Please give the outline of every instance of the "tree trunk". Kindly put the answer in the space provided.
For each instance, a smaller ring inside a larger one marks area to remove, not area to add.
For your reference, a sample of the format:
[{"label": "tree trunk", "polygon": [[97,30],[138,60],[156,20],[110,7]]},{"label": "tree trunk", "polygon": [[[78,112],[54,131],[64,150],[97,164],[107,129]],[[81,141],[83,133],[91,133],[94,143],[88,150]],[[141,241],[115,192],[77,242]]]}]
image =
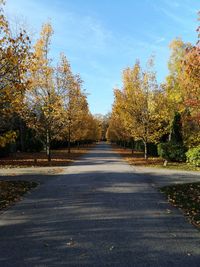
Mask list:
[{"label": "tree trunk", "polygon": [[126,149],[126,142],[125,140],[123,145],[124,149]]},{"label": "tree trunk", "polygon": [[166,167],[168,163],[168,161],[166,160],[164,160],[163,166]]},{"label": "tree trunk", "polygon": [[49,163],[51,160],[51,156],[50,141],[50,135],[49,130],[47,130],[46,135],[46,153],[48,161]]},{"label": "tree trunk", "polygon": [[21,118],[20,119],[20,144],[21,152],[24,152],[25,150],[25,140],[24,142],[25,138],[25,134],[24,132],[25,128],[24,130],[24,124]]},{"label": "tree trunk", "polygon": [[168,141],[170,142],[172,138],[172,132],[171,129],[168,137]]},{"label": "tree trunk", "polygon": [[134,148],[134,142],[132,137],[131,140],[131,152],[133,156]]},{"label": "tree trunk", "polygon": [[144,145],[144,157],[146,161],[148,158],[148,151],[147,142],[145,141],[143,141]]},{"label": "tree trunk", "polygon": [[71,144],[70,146],[71,138],[71,129],[69,124],[68,135],[68,152],[70,155],[71,151]]}]

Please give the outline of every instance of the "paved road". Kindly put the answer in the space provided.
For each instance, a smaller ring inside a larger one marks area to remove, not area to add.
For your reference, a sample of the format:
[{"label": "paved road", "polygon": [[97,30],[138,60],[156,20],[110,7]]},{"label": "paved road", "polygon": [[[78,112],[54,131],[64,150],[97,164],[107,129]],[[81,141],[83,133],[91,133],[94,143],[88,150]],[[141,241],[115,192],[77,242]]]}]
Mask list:
[{"label": "paved road", "polygon": [[[30,179],[40,179],[44,182],[21,202],[0,215],[0,267],[7,267],[31,267],[58,266],[77,267],[82,266],[87,267],[96,266],[101,267],[105,266],[122,267],[140,267],[150,266],[155,267],[170,266],[188,267],[200,266],[200,232],[187,222],[178,210],[167,204],[163,195],[157,191],[156,187],[160,184],[170,183],[174,180],[186,181],[187,179],[200,180],[198,173],[166,172],[151,169],[135,168],[130,166],[111,150],[110,146],[106,144],[99,144],[98,146],[70,167],[62,168],[62,173],[52,176],[38,175],[26,176]],[[13,179],[19,178],[16,175]]]}]

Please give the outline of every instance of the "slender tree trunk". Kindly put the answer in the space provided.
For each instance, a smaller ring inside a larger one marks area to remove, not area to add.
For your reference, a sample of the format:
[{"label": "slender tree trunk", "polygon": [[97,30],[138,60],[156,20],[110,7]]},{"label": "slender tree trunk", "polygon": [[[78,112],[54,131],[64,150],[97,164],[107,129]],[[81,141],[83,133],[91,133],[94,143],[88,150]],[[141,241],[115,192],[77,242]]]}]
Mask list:
[{"label": "slender tree trunk", "polygon": [[145,141],[143,141],[144,145],[144,157],[147,161],[148,157],[148,151],[147,142]]},{"label": "slender tree trunk", "polygon": [[71,143],[70,145],[71,139],[71,128],[69,124],[68,135],[68,152],[70,155],[71,151]]},{"label": "slender tree trunk", "polygon": [[123,147],[126,149],[126,141],[124,141]]},{"label": "slender tree trunk", "polygon": [[46,132],[46,153],[48,161],[49,163],[51,160],[51,156],[50,141],[50,134],[48,129]]},{"label": "slender tree trunk", "polygon": [[170,142],[172,138],[172,130],[170,128],[170,132],[168,138],[169,143]]},{"label": "slender tree trunk", "polygon": [[26,151],[25,150],[25,142],[24,139],[25,141],[25,136],[24,132],[25,128],[24,130],[24,124],[21,118],[20,119],[20,147],[22,152]]},{"label": "slender tree trunk", "polygon": [[134,142],[132,137],[131,140],[131,152],[133,156],[134,148]]}]

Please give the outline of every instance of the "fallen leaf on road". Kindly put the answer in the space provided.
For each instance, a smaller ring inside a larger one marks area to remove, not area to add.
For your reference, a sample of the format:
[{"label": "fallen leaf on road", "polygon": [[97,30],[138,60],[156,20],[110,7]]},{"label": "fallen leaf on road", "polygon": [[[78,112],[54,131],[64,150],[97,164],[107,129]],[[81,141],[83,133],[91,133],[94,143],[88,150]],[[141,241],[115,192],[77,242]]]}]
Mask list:
[{"label": "fallen leaf on road", "polygon": [[73,247],[77,244],[76,243],[75,241],[71,239],[70,241],[66,243],[67,247]]},{"label": "fallen leaf on road", "polygon": [[171,214],[173,212],[171,210],[167,209],[166,212],[167,214]]}]

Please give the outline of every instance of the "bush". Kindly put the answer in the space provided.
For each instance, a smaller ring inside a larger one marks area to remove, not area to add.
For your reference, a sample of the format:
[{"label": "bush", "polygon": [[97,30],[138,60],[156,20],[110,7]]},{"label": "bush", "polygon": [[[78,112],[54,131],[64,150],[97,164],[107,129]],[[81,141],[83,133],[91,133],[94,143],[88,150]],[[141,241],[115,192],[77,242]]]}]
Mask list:
[{"label": "bush", "polygon": [[44,145],[41,139],[37,136],[36,136],[35,132],[31,129],[27,129],[26,131],[24,143],[25,143],[25,151],[28,152],[39,152],[43,150],[44,149]]},{"label": "bush", "polygon": [[168,143],[162,143],[158,144],[158,155],[164,159],[169,161],[180,162],[186,161],[186,154],[185,156],[186,149],[183,145],[179,144],[175,144],[171,142],[166,142]]},{"label": "bush", "polygon": [[157,157],[158,156],[158,152],[157,145],[153,143],[148,143],[148,155],[155,157]]},{"label": "bush", "polygon": [[142,141],[140,140],[138,140],[134,142],[134,149],[137,151],[144,151],[144,145]]},{"label": "bush", "polygon": [[4,157],[9,156],[10,152],[10,151],[9,147],[10,149],[9,145],[4,146],[6,147],[0,148],[0,158]]},{"label": "bush", "polygon": [[186,152],[187,162],[197,167],[200,167],[200,146],[198,146],[190,149]]},{"label": "bush", "polygon": [[43,150],[44,148],[44,146],[41,140],[33,138],[34,139],[32,139],[26,144],[27,146],[26,151],[29,152],[39,152]]}]

